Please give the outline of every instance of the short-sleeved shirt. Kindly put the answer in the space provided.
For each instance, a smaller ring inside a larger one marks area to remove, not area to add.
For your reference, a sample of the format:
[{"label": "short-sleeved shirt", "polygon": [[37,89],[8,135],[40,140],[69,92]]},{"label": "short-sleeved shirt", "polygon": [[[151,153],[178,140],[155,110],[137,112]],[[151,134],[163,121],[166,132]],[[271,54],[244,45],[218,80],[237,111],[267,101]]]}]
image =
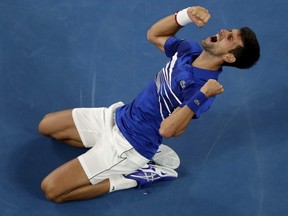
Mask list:
[{"label": "short-sleeved shirt", "polygon": [[[169,116],[177,107],[183,107],[195,93],[199,91],[202,86],[210,79],[214,79],[218,80],[218,76],[222,71],[212,71],[199,68],[192,66],[193,61],[200,55],[203,49],[199,44],[188,40],[181,40],[171,36],[166,42],[164,46],[166,56],[171,59],[160,71],[152,82],[131,102],[121,107],[116,110],[116,122],[121,132],[124,136],[139,153],[148,159],[153,157],[162,141],[162,136],[158,133],[162,120]],[[209,109],[215,97],[210,97],[195,114],[193,118],[199,118],[201,114]]]}]

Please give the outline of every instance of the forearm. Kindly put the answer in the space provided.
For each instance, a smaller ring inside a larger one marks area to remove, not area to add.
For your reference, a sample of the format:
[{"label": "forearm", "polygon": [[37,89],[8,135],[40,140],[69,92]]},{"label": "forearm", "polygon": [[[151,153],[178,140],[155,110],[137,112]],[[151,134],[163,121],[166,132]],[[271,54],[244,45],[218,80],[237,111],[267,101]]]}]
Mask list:
[{"label": "forearm", "polygon": [[172,114],[162,121],[160,127],[159,132],[161,136],[166,137],[171,137],[180,135],[183,133],[193,117],[198,111],[201,107],[208,99],[209,98],[215,95],[217,95],[223,92],[224,90],[223,86],[217,81],[212,79],[209,79],[204,85],[201,89],[192,96],[189,101],[187,101],[185,106],[176,108],[173,112]]},{"label": "forearm", "polygon": [[194,115],[194,112],[187,106],[185,106],[181,108],[179,107],[168,117],[162,121],[160,127],[159,132],[161,136],[169,138],[168,137],[178,136],[182,134],[185,130]]},{"label": "forearm", "polygon": [[147,35],[148,40],[150,41],[163,51],[164,51],[164,45],[166,41],[169,37],[173,36],[178,32],[181,27],[175,20],[175,14],[173,14],[162,19],[157,22],[148,30]]},{"label": "forearm", "polygon": [[207,23],[210,18],[210,16],[209,11],[202,7],[198,6],[193,6],[195,7],[190,7],[182,10],[177,13],[177,15],[173,14],[162,19],[157,22],[148,30],[147,35],[148,40],[150,41],[157,46],[160,50],[164,51],[164,45],[166,41],[169,37],[173,36],[178,32],[180,28],[188,24],[193,22],[196,26],[201,27],[202,27]]},{"label": "forearm", "polygon": [[187,101],[183,107],[179,107],[176,109],[174,111],[169,117],[163,120],[159,131],[162,136],[167,137],[177,136],[182,134],[185,130],[192,118],[198,111],[208,99],[205,94],[201,92],[202,88],[201,90],[197,92]]}]

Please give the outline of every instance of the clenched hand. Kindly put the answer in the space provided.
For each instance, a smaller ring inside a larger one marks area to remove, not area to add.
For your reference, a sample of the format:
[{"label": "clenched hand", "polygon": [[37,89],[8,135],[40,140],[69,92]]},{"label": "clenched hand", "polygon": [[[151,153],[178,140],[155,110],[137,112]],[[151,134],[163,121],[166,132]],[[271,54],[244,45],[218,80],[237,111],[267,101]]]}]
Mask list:
[{"label": "clenched hand", "polygon": [[207,98],[214,96],[223,92],[224,92],[224,88],[223,87],[217,80],[213,79],[209,79],[200,90]]},{"label": "clenched hand", "polygon": [[198,27],[202,27],[207,23],[211,16],[208,10],[202,7],[198,6],[193,6],[189,8],[188,7],[187,13],[189,17]]}]

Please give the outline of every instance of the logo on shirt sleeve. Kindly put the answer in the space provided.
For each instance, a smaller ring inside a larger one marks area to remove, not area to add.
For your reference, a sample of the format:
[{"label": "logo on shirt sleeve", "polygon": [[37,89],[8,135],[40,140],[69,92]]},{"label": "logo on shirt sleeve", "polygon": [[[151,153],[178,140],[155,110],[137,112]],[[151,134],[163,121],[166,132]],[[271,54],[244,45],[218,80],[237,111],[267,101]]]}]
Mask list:
[{"label": "logo on shirt sleeve", "polygon": [[186,83],[185,80],[181,80],[180,83],[181,88],[184,89],[186,87]]}]

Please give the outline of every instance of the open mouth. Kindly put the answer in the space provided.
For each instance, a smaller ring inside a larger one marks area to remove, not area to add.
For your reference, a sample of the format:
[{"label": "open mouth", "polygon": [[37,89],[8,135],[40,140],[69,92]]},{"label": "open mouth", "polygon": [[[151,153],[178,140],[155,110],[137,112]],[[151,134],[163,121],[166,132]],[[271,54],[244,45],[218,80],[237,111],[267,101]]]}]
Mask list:
[{"label": "open mouth", "polygon": [[210,37],[210,41],[214,43],[218,41],[218,38],[215,34],[215,36]]}]

